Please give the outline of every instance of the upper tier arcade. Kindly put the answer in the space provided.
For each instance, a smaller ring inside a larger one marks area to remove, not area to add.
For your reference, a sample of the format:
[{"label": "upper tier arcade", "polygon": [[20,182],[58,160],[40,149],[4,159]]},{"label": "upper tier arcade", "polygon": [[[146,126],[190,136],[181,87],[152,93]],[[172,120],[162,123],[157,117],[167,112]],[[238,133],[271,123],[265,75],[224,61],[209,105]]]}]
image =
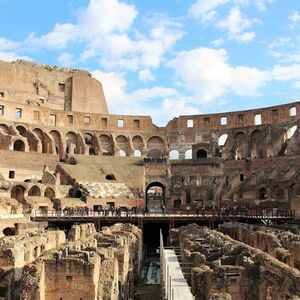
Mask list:
[{"label": "upper tier arcade", "polygon": [[108,112],[101,84],[86,71],[61,69],[57,67],[51,67],[23,61],[17,61],[12,63],[0,62],[0,149],[63,155],[67,153],[72,154],[82,154],[124,156],[167,156],[179,158],[208,158],[221,157],[225,159],[240,159],[248,157],[264,157],[300,154],[300,150],[296,147],[300,134],[300,102],[296,102],[287,104],[264,108],[242,111],[202,115],[181,116],[170,121],[165,128],[154,125],[150,116],[111,115]]}]

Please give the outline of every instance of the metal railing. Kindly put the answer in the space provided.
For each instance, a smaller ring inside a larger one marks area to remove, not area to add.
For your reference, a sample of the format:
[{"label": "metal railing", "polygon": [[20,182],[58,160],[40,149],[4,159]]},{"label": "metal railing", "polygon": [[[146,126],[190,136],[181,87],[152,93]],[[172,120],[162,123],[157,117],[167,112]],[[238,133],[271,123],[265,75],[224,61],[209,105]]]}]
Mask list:
[{"label": "metal railing", "polygon": [[291,219],[295,218],[295,210],[258,210],[236,211],[225,211],[217,210],[211,211],[179,210],[167,210],[164,212],[159,211],[157,212],[147,212],[144,210],[134,210],[136,211],[126,210],[117,212],[113,210],[93,211],[89,210],[85,211],[51,210],[46,211],[44,210],[33,210],[30,217],[39,218],[63,219],[66,218],[103,218],[107,219],[118,218],[122,219],[131,218],[174,218],[178,219],[183,218],[221,218],[219,219],[228,218],[238,218],[261,219],[271,220],[276,219]]}]

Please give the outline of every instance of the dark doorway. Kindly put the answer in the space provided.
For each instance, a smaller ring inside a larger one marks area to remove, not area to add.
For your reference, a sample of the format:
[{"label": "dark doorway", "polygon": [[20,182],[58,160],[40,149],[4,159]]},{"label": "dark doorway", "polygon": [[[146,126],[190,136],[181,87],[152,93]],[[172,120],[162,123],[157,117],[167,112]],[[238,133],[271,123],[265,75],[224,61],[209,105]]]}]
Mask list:
[{"label": "dark doorway", "polygon": [[205,150],[201,149],[200,148],[197,152],[197,159],[207,158],[207,152]]},{"label": "dark doorway", "polygon": [[148,251],[153,251],[159,247],[160,241],[160,230],[162,230],[162,232],[164,239],[164,245],[167,245],[169,234],[169,223],[167,222],[165,223],[148,223],[144,224],[143,229],[143,243],[145,247]]},{"label": "dark doorway", "polygon": [[25,146],[24,142],[20,140],[16,140],[14,143],[13,148],[14,151],[18,151],[23,152],[25,151]]}]

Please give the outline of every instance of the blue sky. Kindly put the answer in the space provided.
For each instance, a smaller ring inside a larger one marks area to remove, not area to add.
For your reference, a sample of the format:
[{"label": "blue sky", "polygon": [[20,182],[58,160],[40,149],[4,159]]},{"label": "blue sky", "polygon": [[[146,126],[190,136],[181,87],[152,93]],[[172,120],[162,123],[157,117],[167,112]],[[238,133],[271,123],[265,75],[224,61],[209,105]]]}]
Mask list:
[{"label": "blue sky", "polygon": [[300,0],[140,0],[54,0],[48,1],[26,0],[0,0],[0,60],[12,61],[19,58],[29,59],[41,63],[88,70],[102,82],[111,114],[128,114],[151,115],[156,124],[164,125],[171,119],[179,115],[207,113],[247,109],[285,103],[300,100]]}]

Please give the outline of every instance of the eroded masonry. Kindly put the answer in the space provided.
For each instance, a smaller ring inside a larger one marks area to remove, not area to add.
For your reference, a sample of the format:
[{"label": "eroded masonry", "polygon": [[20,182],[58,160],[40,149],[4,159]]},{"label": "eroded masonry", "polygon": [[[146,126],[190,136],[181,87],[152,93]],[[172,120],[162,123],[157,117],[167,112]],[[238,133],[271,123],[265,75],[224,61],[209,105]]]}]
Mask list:
[{"label": "eroded masonry", "polygon": [[[159,231],[163,232],[164,244],[172,247],[182,269],[182,275],[195,299],[265,299],[284,300],[300,298],[300,240],[299,235],[300,199],[300,102],[252,110],[204,115],[181,116],[172,120],[164,127],[154,125],[150,116],[109,115],[102,85],[87,71],[59,68],[20,60],[12,63],[0,62],[0,299],[70,299],[74,300],[105,299],[139,299],[134,284],[141,278],[143,259],[159,246]],[[161,281],[161,296],[169,299]]]}]

